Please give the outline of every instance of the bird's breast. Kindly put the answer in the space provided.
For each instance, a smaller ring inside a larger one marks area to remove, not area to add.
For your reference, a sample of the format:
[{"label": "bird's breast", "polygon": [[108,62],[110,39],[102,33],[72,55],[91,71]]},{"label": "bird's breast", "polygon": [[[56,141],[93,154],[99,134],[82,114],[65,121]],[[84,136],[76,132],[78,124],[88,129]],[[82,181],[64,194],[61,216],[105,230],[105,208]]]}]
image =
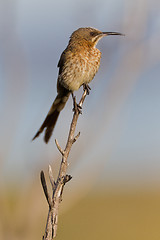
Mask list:
[{"label": "bird's breast", "polygon": [[61,84],[66,88],[72,91],[78,90],[83,83],[89,83],[94,77],[99,68],[100,63],[101,53],[98,49],[94,48],[89,51],[84,51],[86,50],[71,53],[67,59],[64,65],[63,70],[61,74],[58,79]]}]

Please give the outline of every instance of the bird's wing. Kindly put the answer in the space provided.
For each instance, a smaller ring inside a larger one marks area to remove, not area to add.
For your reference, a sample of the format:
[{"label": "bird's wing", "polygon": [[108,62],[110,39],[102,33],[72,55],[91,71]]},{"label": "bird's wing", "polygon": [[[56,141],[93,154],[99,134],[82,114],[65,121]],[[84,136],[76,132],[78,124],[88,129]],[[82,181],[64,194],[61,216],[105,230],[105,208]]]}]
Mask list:
[{"label": "bird's wing", "polygon": [[66,56],[66,51],[62,51],[64,52],[62,53],[59,61],[57,66],[59,69],[59,76],[62,72],[62,70],[65,62]]}]

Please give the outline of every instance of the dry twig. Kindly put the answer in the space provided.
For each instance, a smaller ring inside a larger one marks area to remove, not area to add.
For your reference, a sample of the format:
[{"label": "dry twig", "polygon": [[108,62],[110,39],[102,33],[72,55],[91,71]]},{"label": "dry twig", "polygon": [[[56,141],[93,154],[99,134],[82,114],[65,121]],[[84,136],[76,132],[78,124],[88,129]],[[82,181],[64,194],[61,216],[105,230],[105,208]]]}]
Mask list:
[{"label": "dry twig", "polygon": [[72,146],[75,141],[77,140],[80,135],[80,131],[75,137],[75,131],[77,122],[83,103],[88,92],[87,88],[84,88],[84,91],[82,96],[79,102],[79,104],[76,104],[76,100],[74,96],[73,97],[74,113],[72,121],[70,127],[68,138],[65,149],[63,150],[60,146],[57,140],[55,140],[56,145],[58,149],[62,156],[59,172],[56,182],[54,180],[51,167],[49,164],[49,170],[48,168],[49,174],[49,176],[50,182],[52,186],[52,198],[48,191],[44,173],[45,172],[41,171],[41,182],[44,192],[46,198],[49,206],[49,210],[47,220],[45,231],[45,233],[43,237],[43,240],[51,240],[56,237],[57,229],[58,217],[58,213],[59,205],[62,200],[62,195],[64,186],[67,182],[71,180],[71,176],[66,174],[67,170],[68,164],[67,160]]}]

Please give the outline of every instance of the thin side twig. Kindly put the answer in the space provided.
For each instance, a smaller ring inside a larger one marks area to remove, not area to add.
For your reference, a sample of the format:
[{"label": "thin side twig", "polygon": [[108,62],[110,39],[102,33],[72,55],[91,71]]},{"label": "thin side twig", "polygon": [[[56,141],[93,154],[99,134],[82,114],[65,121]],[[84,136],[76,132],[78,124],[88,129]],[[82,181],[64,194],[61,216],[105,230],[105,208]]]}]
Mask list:
[{"label": "thin side twig", "polygon": [[50,165],[48,166],[48,170],[50,182],[52,186],[52,190],[55,190],[55,186],[56,186],[53,175],[52,169]]},{"label": "thin side twig", "polygon": [[58,149],[63,156],[64,154],[64,152],[60,146],[56,138],[55,141],[55,142]]}]

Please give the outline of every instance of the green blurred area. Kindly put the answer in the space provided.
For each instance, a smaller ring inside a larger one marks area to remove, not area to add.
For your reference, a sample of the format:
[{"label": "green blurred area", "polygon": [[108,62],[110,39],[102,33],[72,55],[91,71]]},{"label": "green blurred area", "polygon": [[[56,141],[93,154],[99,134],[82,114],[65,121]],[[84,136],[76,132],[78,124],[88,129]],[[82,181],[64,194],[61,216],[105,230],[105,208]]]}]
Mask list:
[{"label": "green blurred area", "polygon": [[[85,240],[90,239],[95,240],[99,239],[120,240],[136,239],[137,240],[160,240],[160,229],[159,225],[160,221],[160,192],[124,192],[114,193],[88,192],[86,196],[73,203],[70,207],[64,210],[62,205],[65,205],[65,199],[66,189],[64,196],[64,198],[60,206],[60,212],[58,226],[57,240],[65,239],[68,240],[75,239],[79,240],[81,239]],[[44,232],[48,209],[47,208],[47,204],[39,185],[39,187],[35,188],[33,186],[32,190],[24,193],[13,192],[11,191],[1,196],[0,203],[0,239],[32,239],[41,239]]]}]

